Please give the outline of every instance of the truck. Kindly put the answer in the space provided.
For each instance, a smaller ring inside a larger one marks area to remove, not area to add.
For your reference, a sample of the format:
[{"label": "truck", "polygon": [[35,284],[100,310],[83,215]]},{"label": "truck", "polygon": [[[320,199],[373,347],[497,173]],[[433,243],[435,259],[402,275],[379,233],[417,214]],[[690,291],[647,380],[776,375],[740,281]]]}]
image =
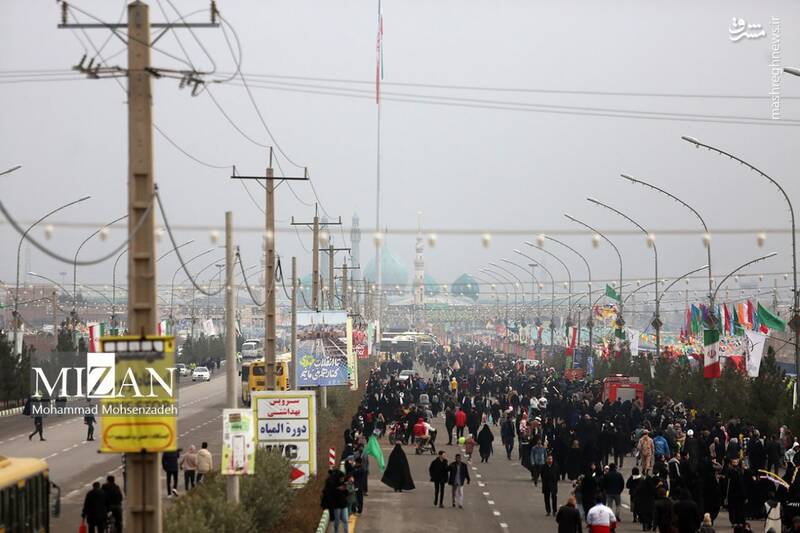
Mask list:
[{"label": "truck", "polygon": [[640,383],[638,377],[633,377],[618,374],[607,377],[603,380],[602,393],[602,401],[608,400],[613,403],[618,399],[623,402],[627,400],[631,401],[638,399],[642,407],[644,407],[644,386]]}]

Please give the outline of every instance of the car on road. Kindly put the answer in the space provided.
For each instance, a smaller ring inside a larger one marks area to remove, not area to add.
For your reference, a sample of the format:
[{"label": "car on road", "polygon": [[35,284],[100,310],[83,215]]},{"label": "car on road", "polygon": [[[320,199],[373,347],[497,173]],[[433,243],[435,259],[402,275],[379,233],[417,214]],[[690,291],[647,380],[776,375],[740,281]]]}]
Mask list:
[{"label": "car on road", "polygon": [[192,382],[199,381],[210,381],[211,377],[211,374],[208,368],[203,366],[199,366],[201,367],[196,367],[192,373]]},{"label": "car on road", "polygon": [[397,380],[402,382],[410,379],[415,373],[413,370],[402,370],[399,375]]},{"label": "car on road", "polygon": [[190,374],[190,369],[183,363],[178,363],[177,362],[176,367],[180,376],[189,376]]}]

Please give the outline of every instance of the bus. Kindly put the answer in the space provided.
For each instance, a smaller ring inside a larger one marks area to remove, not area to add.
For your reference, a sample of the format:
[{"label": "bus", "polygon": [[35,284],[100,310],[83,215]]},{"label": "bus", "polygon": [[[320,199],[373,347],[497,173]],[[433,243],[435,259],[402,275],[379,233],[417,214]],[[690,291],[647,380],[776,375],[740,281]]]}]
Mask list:
[{"label": "bus", "polygon": [[242,360],[245,361],[261,358],[264,356],[264,346],[262,341],[258,339],[246,339],[242,345],[241,352]]},{"label": "bus", "polygon": [[0,455],[0,532],[51,532],[50,517],[51,510],[54,517],[58,517],[60,510],[60,488],[49,480],[49,470],[46,461],[34,458],[9,458]]},{"label": "bus", "polygon": [[[241,377],[241,396],[243,405],[247,406],[251,406],[251,393],[254,391],[265,391],[266,366],[263,358],[258,360],[247,362],[243,362],[240,373]],[[290,353],[276,355],[276,380],[277,390],[284,391],[289,389],[289,361],[291,357]]]}]

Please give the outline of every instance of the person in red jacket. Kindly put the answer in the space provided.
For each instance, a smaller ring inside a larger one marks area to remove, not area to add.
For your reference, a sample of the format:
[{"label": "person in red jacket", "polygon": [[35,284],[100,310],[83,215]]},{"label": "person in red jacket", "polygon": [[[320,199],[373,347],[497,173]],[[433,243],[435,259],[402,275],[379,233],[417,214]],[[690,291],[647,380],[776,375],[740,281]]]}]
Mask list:
[{"label": "person in red jacket", "polygon": [[467,422],[467,415],[465,411],[459,408],[456,412],[455,416],[457,436],[457,440],[464,436],[464,430],[466,426]]}]

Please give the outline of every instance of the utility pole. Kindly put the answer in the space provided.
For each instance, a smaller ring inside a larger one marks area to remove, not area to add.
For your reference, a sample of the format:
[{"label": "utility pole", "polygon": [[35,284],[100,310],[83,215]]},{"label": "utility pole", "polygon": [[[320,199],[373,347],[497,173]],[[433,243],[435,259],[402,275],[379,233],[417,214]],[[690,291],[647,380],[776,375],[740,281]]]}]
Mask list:
[{"label": "utility pole", "polygon": [[[225,299],[226,386],[227,407],[232,408],[238,407],[236,383],[237,372],[236,363],[236,344],[235,321],[236,310],[235,301],[235,286],[234,273],[235,259],[233,237],[233,214],[230,210],[225,215],[226,276]],[[239,476],[229,474],[226,478],[226,487],[227,501],[233,503],[239,503]]]},{"label": "utility pole", "polygon": [[57,293],[54,289],[51,294],[52,302],[52,316],[54,331],[54,335],[57,343],[58,339],[58,333],[59,327],[58,329],[57,312]]},{"label": "utility pole", "polygon": [[291,355],[289,373],[290,389],[294,390],[297,386],[296,381],[296,373],[297,331],[297,259],[293,255],[291,263],[291,335],[290,346]]},{"label": "utility pole", "polygon": [[[325,228],[329,226],[342,224],[340,216],[337,222],[320,222],[318,214],[318,206],[315,204],[315,214],[312,222],[295,222],[294,217],[291,220],[291,225],[298,225],[305,226],[312,230],[312,301],[311,305],[314,310],[319,311],[321,302],[319,296],[323,285],[322,276],[320,272],[319,255],[320,251],[319,244],[319,239],[320,227]],[[334,259],[331,254],[331,261]]]},{"label": "utility pole", "polygon": [[[270,146],[268,165],[265,173],[267,177],[255,176],[244,176],[232,175],[230,179],[245,179],[266,180],[266,197],[265,220],[266,237],[265,256],[265,284],[266,296],[264,306],[265,328],[265,363],[266,369],[265,390],[276,390],[276,306],[275,273],[276,264],[275,255],[275,210],[274,195],[276,186],[282,181],[308,181],[307,168],[303,177],[274,177],[273,162],[273,150]],[[275,184],[276,178],[279,183]]]},{"label": "utility pole", "polygon": [[328,302],[328,308],[332,310],[334,309],[335,295],[335,277],[334,270],[335,272],[334,261],[334,251],[335,249],[333,244],[329,244],[329,259],[328,263],[329,271],[328,276],[329,274]]},{"label": "utility pole", "polygon": [[348,272],[347,261],[345,260],[342,267],[343,272],[342,277],[342,299],[341,306],[343,310],[347,311],[348,309]]}]

